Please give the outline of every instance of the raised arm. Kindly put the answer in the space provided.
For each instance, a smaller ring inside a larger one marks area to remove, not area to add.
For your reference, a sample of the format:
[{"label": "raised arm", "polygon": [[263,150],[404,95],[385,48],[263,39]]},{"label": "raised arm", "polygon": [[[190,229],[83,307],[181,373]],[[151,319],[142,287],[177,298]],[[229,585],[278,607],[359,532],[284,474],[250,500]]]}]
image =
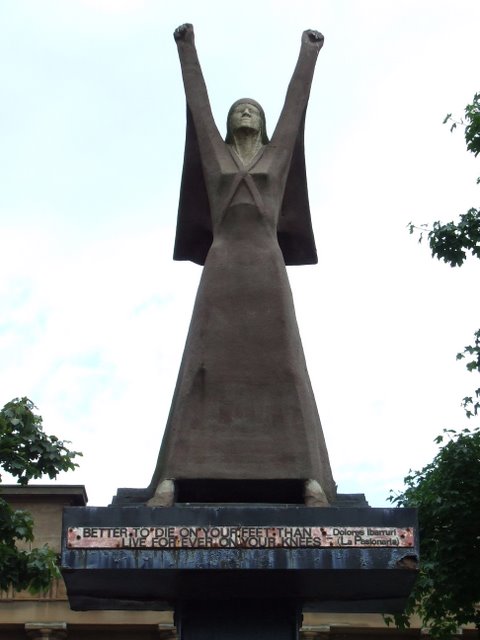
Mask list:
[{"label": "raised arm", "polygon": [[271,142],[276,145],[293,148],[307,105],[316,62],[318,54],[324,43],[324,36],[317,31],[309,30],[303,32],[299,57],[287,91],[285,102]]},{"label": "raised arm", "polygon": [[187,103],[190,113],[193,118],[201,150],[204,145],[210,146],[215,141],[221,141],[221,137],[215,124],[211,110],[207,90],[199,62],[194,42],[194,34],[193,25],[187,23],[180,26],[174,31],[174,38],[177,45],[181,66]]}]

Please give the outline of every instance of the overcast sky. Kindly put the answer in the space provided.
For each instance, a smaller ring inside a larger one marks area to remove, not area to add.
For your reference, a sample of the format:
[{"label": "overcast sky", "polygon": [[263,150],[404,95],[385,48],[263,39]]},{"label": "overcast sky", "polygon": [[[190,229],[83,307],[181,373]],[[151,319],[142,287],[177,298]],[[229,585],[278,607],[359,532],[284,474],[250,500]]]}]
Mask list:
[{"label": "overcast sky", "polygon": [[432,440],[445,427],[467,427],[459,401],[479,384],[454,358],[480,325],[479,263],[472,262],[457,270],[431,259],[428,248],[407,233],[407,223],[452,219],[478,203],[480,164],[466,150],[461,130],[451,134],[441,121],[448,112],[460,115],[479,87],[480,3],[476,0],[306,0],[244,3],[136,0],[0,0],[0,385],[2,405],[15,396],[29,395],[43,416],[46,431],[70,440],[84,455],[78,471],[60,476],[61,483],[85,483],[91,505],[107,505],[118,486],[147,486],[153,471],[175,384],[201,267],[172,260],[185,128],[185,102],[173,31],[182,22],[194,23],[197,46],[216,121],[223,134],[229,104],[246,94],[265,106],[268,130],[272,133],[298,53],[302,30],[310,27],[325,34],[325,45],[319,56],[307,116],[306,145],[309,192],[319,263],[313,267],[291,267],[289,273],[307,362],[339,492],[364,492],[372,506],[384,506],[390,489],[399,489],[407,471],[427,464],[437,450]]}]

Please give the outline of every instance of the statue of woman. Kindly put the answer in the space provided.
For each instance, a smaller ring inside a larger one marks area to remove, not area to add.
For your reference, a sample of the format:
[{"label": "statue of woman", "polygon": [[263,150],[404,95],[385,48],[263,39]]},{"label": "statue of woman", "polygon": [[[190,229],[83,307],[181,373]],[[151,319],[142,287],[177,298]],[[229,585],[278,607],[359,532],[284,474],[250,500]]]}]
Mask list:
[{"label": "statue of woman", "polygon": [[[250,501],[242,493],[241,486],[281,487],[290,481],[313,484],[330,503],[336,494],[323,434],[305,362],[285,265],[317,263],[307,195],[303,143],[304,120],[316,59],[323,44],[323,36],[314,30],[303,32],[300,54],[275,132],[269,142],[263,109],[251,98],[236,101],[228,113],[226,141],[222,139],[215,124],[194,43],[193,25],[183,24],[175,32],[187,99],[187,135],[174,258],[204,264],[180,371],[154,477],[148,491],[160,495],[166,481],[181,486],[218,486],[238,481],[234,492],[239,502]],[[190,493],[183,491],[185,501],[190,501]]]}]

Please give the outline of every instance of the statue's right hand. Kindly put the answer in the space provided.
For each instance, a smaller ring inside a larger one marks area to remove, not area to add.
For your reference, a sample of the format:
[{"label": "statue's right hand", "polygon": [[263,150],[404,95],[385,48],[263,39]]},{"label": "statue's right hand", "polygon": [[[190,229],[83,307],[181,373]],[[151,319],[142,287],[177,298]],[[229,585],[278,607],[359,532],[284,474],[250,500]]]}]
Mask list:
[{"label": "statue's right hand", "polygon": [[318,51],[323,47],[324,41],[324,36],[318,31],[309,29],[303,32],[302,37],[302,43],[309,45],[313,45]]},{"label": "statue's right hand", "polygon": [[194,32],[193,25],[189,23],[186,23],[179,26],[174,32],[174,38],[176,42],[181,42],[181,41],[194,43]]}]

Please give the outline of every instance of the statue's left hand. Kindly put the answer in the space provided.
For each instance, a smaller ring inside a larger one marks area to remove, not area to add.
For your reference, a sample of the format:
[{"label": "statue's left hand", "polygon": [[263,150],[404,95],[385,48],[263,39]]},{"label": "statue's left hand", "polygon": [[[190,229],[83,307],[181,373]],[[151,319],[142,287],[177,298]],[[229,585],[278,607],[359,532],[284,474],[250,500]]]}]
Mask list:
[{"label": "statue's left hand", "polygon": [[194,41],[194,32],[193,25],[189,23],[186,23],[179,26],[174,32],[174,38],[176,42],[181,42],[183,41],[193,43]]},{"label": "statue's left hand", "polygon": [[308,44],[316,46],[319,50],[323,47],[324,41],[324,37],[319,31],[313,30],[305,30],[302,35],[302,43]]}]

